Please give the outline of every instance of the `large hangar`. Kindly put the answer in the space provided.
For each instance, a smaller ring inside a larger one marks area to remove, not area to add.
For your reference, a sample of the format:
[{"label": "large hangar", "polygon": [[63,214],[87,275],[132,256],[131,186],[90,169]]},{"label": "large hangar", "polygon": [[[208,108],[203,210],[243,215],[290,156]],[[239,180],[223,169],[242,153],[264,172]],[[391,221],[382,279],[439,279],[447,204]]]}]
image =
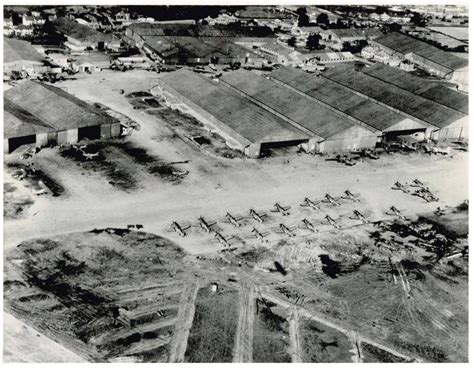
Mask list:
[{"label": "large hangar", "polygon": [[[363,71],[366,69],[356,70],[353,65],[339,65],[324,72],[321,76],[329,81],[333,81],[346,89],[354,92],[403,115],[412,120],[426,126],[426,137],[439,141],[464,139],[468,139],[468,115],[458,108],[451,107],[452,103],[441,103],[439,95],[432,91],[429,98],[430,91],[426,94],[412,92],[408,87],[403,88],[393,82],[389,82]],[[465,112],[467,108],[463,108]]]},{"label": "large hangar", "polygon": [[371,127],[357,124],[345,115],[306,96],[297,94],[289,88],[274,81],[247,71],[241,70],[227,74],[222,77],[222,82],[242,95],[267,110],[282,118],[290,124],[307,132],[312,136],[307,145],[307,151],[323,153],[334,152],[341,152],[375,147],[377,141],[378,131]]},{"label": "large hangar", "polygon": [[184,69],[160,75],[158,79],[158,85],[152,88],[152,93],[163,95],[171,106],[191,114],[204,123],[210,126],[226,140],[228,145],[243,152],[250,157],[259,157],[262,145],[290,145],[307,141],[310,137],[309,133],[303,131],[289,124],[283,119],[273,114],[233,91],[222,84],[200,74]]},{"label": "large hangar", "polygon": [[317,103],[307,97],[303,98],[286,87],[268,79],[247,71],[241,71],[230,73],[218,81],[185,69],[165,74],[159,77],[158,85],[152,89],[153,93],[163,95],[171,106],[186,111],[213,128],[227,140],[229,146],[239,149],[251,157],[259,157],[262,148],[286,145],[301,144],[309,152],[328,153],[349,151],[364,148],[374,148],[377,142],[378,130],[356,124],[341,114]]},{"label": "large hangar", "polygon": [[115,137],[121,135],[121,124],[117,119],[71,95],[61,89],[34,81],[26,80],[4,92],[4,153],[10,153],[20,146],[27,144],[34,144],[38,147],[60,144],[74,144],[84,138],[90,139]]},{"label": "large hangar", "polygon": [[409,132],[420,132],[424,133],[427,128],[432,127],[428,124],[411,119],[397,111],[380,104],[337,83],[317,75],[305,73],[301,70],[293,68],[281,68],[270,74],[269,78],[291,89],[296,93],[310,98],[344,115],[349,120],[363,127],[369,127],[377,132],[380,141],[401,133],[405,134]]}]

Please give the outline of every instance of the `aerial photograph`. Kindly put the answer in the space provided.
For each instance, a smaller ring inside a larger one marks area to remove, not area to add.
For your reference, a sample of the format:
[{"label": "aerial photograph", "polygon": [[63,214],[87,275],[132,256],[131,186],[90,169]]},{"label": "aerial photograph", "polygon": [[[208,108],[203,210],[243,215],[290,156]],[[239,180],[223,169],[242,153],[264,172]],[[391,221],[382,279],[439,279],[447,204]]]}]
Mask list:
[{"label": "aerial photograph", "polygon": [[422,4],[283,4],[174,5],[137,3],[82,5],[58,1],[55,5],[3,5],[3,363],[210,363],[465,363],[469,362],[468,236],[469,230],[469,156],[468,75],[469,10],[467,5]]}]

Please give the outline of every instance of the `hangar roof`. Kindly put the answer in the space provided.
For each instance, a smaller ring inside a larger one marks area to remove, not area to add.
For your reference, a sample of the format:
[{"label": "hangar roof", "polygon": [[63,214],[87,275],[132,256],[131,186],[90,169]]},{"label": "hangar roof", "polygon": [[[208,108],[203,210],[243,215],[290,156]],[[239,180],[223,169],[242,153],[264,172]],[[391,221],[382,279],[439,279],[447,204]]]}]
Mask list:
[{"label": "hangar roof", "polygon": [[318,136],[324,139],[329,139],[336,134],[344,131],[355,126],[349,120],[321,105],[309,98],[302,97],[291,90],[273,81],[248,71],[241,70],[227,74],[222,77],[222,80],[269,107]]},{"label": "hangar roof", "polygon": [[42,63],[45,58],[41,54],[36,51],[30,43],[26,41],[9,38],[4,37],[4,63],[8,63],[22,61],[28,61]]},{"label": "hangar roof", "polygon": [[397,68],[386,66],[387,65],[377,63],[370,67],[362,69],[363,72],[369,75],[424,97],[431,100],[447,106],[466,114],[468,114],[468,95],[454,90],[448,87],[444,84],[428,80],[403,71]]},{"label": "hangar roof", "polygon": [[406,117],[349,90],[341,86],[336,83],[313,74],[309,74],[301,70],[294,68],[281,68],[270,74],[270,77],[280,81],[304,93],[313,98],[323,102],[340,111],[354,118],[379,131],[384,131],[404,120]]},{"label": "hangar roof", "polygon": [[116,119],[106,114],[102,111],[67,93],[61,89],[54,87],[35,81],[27,80],[4,92],[4,132],[5,138],[9,138],[70,129],[118,122]]},{"label": "hangar roof", "polygon": [[184,97],[203,109],[244,138],[243,144],[247,144],[259,142],[272,142],[308,139],[309,135],[292,126],[282,119],[276,116],[225,86],[221,82],[217,82],[203,75],[195,73],[184,68],[174,72],[162,74],[158,77],[166,86],[170,87]]},{"label": "hangar roof", "polygon": [[452,70],[456,70],[464,67],[468,65],[468,60],[458,57],[420,40],[397,32],[393,32],[379,38],[375,42],[403,54],[407,54],[411,53],[420,56],[440,65]]},{"label": "hangar roof", "polygon": [[422,96],[418,95],[394,85],[371,76],[361,71],[355,71],[353,65],[344,65],[340,64],[324,72],[322,76],[360,94],[364,95],[402,112],[436,127],[442,128],[464,117],[465,114]]}]

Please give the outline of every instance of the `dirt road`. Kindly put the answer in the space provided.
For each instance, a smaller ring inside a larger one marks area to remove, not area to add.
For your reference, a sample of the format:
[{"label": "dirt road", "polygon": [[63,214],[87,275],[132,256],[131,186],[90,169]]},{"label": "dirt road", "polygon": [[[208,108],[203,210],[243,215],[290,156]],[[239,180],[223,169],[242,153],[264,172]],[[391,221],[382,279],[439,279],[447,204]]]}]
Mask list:
[{"label": "dirt road", "polygon": [[241,284],[239,300],[239,312],[233,357],[233,363],[247,363],[252,362],[253,350],[253,329],[255,313],[255,293],[253,285],[252,285],[248,282]]},{"label": "dirt road", "polygon": [[194,301],[195,301],[198,290],[197,284],[189,282],[185,288],[182,294],[180,302],[180,308],[178,312],[177,323],[175,327],[175,332],[173,340],[170,346],[170,362],[184,362],[184,357],[186,350],[189,332],[193,322],[195,307]]}]

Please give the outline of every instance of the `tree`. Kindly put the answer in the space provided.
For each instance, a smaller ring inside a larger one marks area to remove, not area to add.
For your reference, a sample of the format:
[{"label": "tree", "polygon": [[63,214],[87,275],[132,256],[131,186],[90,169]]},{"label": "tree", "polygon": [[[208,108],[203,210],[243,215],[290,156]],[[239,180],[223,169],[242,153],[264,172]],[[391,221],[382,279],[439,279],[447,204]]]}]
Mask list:
[{"label": "tree", "polygon": [[296,37],[291,37],[287,42],[289,46],[294,47],[296,46]]},{"label": "tree", "polygon": [[310,34],[307,39],[306,43],[306,47],[310,50],[315,50],[319,49],[320,45],[319,40],[320,42],[321,36],[318,34]]},{"label": "tree", "polygon": [[329,18],[327,14],[325,13],[320,13],[317,18],[316,21],[316,22],[318,25],[321,24],[327,26],[329,25]]},{"label": "tree", "polygon": [[419,14],[421,13],[414,12],[413,15],[410,20],[414,25],[424,27],[426,24],[426,20]]},{"label": "tree", "polygon": [[309,24],[309,17],[307,14],[306,8],[301,7],[303,8],[298,8],[296,12],[297,12],[298,16],[298,26],[301,27],[308,26]]}]

